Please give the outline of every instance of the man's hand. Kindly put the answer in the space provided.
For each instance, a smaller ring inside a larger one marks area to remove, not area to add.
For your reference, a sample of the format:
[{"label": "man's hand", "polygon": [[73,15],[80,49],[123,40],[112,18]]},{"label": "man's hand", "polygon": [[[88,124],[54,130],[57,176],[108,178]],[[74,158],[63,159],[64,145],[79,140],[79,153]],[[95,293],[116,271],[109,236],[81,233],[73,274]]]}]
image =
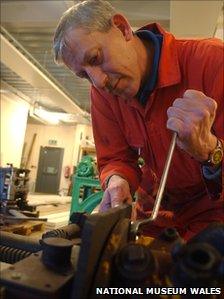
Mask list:
[{"label": "man's hand", "polygon": [[217,143],[217,139],[211,132],[211,128],[215,118],[217,105],[215,101],[202,93],[202,92],[194,90],[187,90],[184,94],[182,98],[178,98],[173,102],[173,106],[167,110],[168,119],[167,124],[167,128],[174,131],[178,133],[177,144],[178,146],[185,151],[195,159],[200,162],[206,161],[209,157],[209,153],[211,153],[215,148]]},{"label": "man's hand", "polygon": [[112,207],[114,207],[122,203],[132,203],[132,197],[130,191],[129,185],[127,181],[118,175],[113,175],[109,180],[108,186],[104,193],[103,198],[100,205],[99,212],[103,212]]}]

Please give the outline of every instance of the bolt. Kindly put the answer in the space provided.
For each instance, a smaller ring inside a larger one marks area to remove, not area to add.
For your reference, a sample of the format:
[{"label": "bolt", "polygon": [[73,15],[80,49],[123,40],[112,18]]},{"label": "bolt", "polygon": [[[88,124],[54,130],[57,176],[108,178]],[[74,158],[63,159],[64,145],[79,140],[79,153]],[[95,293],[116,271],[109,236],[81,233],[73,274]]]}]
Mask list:
[{"label": "bolt", "polygon": [[141,263],[143,262],[144,264],[145,258],[145,253],[143,248],[139,246],[130,246],[129,249],[127,256],[128,261],[131,263]]}]

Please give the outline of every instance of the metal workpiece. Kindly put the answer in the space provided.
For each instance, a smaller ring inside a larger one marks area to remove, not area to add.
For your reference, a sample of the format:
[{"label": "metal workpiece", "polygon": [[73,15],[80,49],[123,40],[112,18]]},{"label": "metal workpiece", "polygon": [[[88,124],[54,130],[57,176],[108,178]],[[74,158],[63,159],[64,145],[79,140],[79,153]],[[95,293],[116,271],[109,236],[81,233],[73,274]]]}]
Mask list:
[{"label": "metal workpiece", "polygon": [[159,238],[165,241],[170,242],[177,240],[181,237],[180,236],[177,230],[175,229],[177,228],[169,227],[167,228],[165,228],[159,236]]},{"label": "metal workpiece", "polygon": [[[60,299],[64,298],[77,299],[83,299],[94,298],[94,287],[102,283],[107,287],[110,283],[111,277],[107,270],[111,269],[113,257],[116,253],[119,247],[125,245],[128,241],[131,211],[131,205],[123,205],[103,213],[87,215],[81,234],[82,240],[80,247],[76,245],[72,246],[73,240],[68,240],[60,238],[44,238],[42,241],[50,254],[50,263],[48,259],[46,263],[46,253],[41,252],[35,253],[13,265],[13,268],[2,271],[0,281],[7,289],[9,295],[8,299],[14,298],[19,299]],[[60,262],[64,259],[66,254],[67,255],[65,268]],[[69,251],[72,245],[71,256],[71,262],[69,256]],[[61,267],[69,270],[61,272]],[[52,267],[52,259],[54,266]],[[18,272],[20,277],[18,279]],[[55,269],[55,263],[57,270]]]},{"label": "metal workpiece", "polygon": [[[128,239],[128,235],[130,218],[131,214],[131,206],[124,204],[109,210],[105,212],[96,214],[88,215],[83,228],[82,233],[82,239],[78,263],[77,264],[77,271],[78,275],[74,279],[72,289],[71,299],[76,299],[91,298],[91,292],[94,291],[93,288],[95,277],[99,272],[95,269],[99,269],[100,260],[102,259],[99,257],[104,255],[105,247],[113,231],[117,226],[122,219],[127,219],[127,225],[123,224],[123,227],[125,227],[125,232],[123,233],[127,235],[126,242]],[[104,276],[102,274],[100,281],[96,281],[95,286],[99,286],[101,283],[105,283],[104,279],[103,281]],[[112,235],[113,244],[118,241],[116,234]],[[111,264],[110,263],[105,262],[103,266],[105,268],[109,268],[106,266]]]},{"label": "metal workpiece", "polygon": [[[99,286],[106,287],[112,283],[110,282],[115,280],[117,276],[117,272],[114,268],[114,260],[116,255],[119,250],[125,246],[128,242],[130,222],[129,218],[121,218],[113,228],[112,232],[109,232],[108,238],[105,246],[99,257],[98,266],[94,276],[92,286],[87,298],[95,298],[95,291]],[[73,299],[76,299],[75,295]]]},{"label": "metal workpiece", "polygon": [[74,244],[72,241],[62,238],[54,237],[50,237],[42,240],[42,245],[43,249],[41,258],[44,265],[50,269],[51,269],[58,273],[67,274],[71,272],[72,271],[71,256],[71,251]]},{"label": "metal workpiece", "polygon": [[71,224],[75,224],[79,226],[82,229],[84,225],[87,218],[87,214],[88,216],[87,212],[73,212],[70,216],[70,220],[69,220]]},{"label": "metal workpiece", "polygon": [[5,286],[7,290],[6,295],[6,299],[55,299],[69,298],[69,289],[71,285],[71,281],[74,275],[75,267],[76,262],[79,250],[79,246],[74,246],[72,250],[72,256],[71,261],[73,265],[73,270],[68,274],[64,274],[53,271],[44,265],[41,260],[41,253],[35,253],[11,266],[9,268],[2,271],[0,279],[1,280],[1,284]]},{"label": "metal workpiece", "polygon": [[[175,229],[169,227],[157,238],[147,237],[141,234],[134,242],[129,239],[131,209],[131,205],[122,205],[102,213],[98,213],[86,216],[81,232],[81,246],[73,245],[74,240],[69,240],[61,238],[46,238],[42,240],[45,244],[48,254],[50,251],[50,260],[41,252],[34,253],[4,270],[1,271],[0,281],[6,291],[6,299],[94,299],[100,297],[96,293],[96,289],[127,287],[144,289],[146,287],[161,286],[169,288],[186,287],[186,282],[189,286],[216,287],[222,285],[223,269],[223,259],[217,243],[224,244],[223,224],[212,226],[198,234],[196,238],[186,242],[180,237]],[[222,295],[211,295],[210,299],[221,299]],[[147,299],[150,295],[144,294],[142,298]],[[101,294],[102,298],[111,296]],[[62,268],[69,270],[61,272]],[[131,295],[126,298],[135,298]],[[192,295],[185,297],[191,299]],[[52,264],[52,259],[56,269]]]},{"label": "metal workpiece", "polygon": [[155,221],[158,215],[159,210],[163,196],[164,191],[166,184],[167,179],[174,151],[177,137],[177,133],[175,132],[174,131],[171,141],[165,164],[164,169],[159,186],[153,209],[150,217],[146,219],[140,220],[138,220],[134,222],[132,222],[131,232],[133,240],[137,236],[140,226],[145,225],[153,221]]},{"label": "metal workpiece", "polygon": [[156,269],[156,262],[154,257],[152,253],[148,247],[141,244],[136,243],[132,242],[126,244],[117,254],[115,257],[115,265],[117,273],[116,278],[117,276],[117,283],[128,287],[133,285],[133,283],[140,283],[142,284],[150,278],[155,273]]},{"label": "metal workpiece", "polygon": [[178,285],[182,287],[217,287],[223,278],[223,265],[222,258],[218,251],[214,247],[207,243],[200,242],[196,243],[189,243],[184,245],[177,250],[173,255],[174,263],[171,273],[171,279],[174,285]]}]

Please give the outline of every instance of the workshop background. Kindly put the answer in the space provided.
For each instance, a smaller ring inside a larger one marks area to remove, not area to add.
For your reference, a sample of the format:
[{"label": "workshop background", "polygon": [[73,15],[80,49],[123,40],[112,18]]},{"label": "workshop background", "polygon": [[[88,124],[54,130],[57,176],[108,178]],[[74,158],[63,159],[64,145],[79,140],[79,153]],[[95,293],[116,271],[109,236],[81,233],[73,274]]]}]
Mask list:
[{"label": "workshop background", "polygon": [[[63,12],[78,1],[23,1],[1,0],[1,7],[1,148],[0,167],[14,169],[13,175],[17,174],[22,182],[19,186],[24,198],[25,204],[35,206],[54,204],[51,211],[69,214],[72,198],[81,196],[72,190],[75,175],[90,179],[83,188],[83,180],[78,184],[85,196],[91,196],[93,187],[98,191],[94,141],[92,134],[89,102],[89,83],[73,76],[69,69],[54,64],[52,50],[52,39],[56,25]],[[149,22],[158,22],[167,30],[180,37],[217,37],[223,39],[223,1],[123,1],[110,1],[118,10],[127,16],[134,30]],[[7,185],[13,184],[16,178],[7,183],[2,172],[1,180],[2,196]],[[11,187],[11,201],[15,200],[17,186],[13,195]],[[66,204],[60,211],[57,205],[60,203]],[[46,212],[46,206],[41,210]],[[24,175],[23,169],[28,170]],[[5,190],[5,196],[9,198]]]},{"label": "workshop background", "polygon": [[[99,181],[96,164],[96,155],[90,116],[89,82],[75,77],[67,68],[54,64],[52,49],[52,41],[55,28],[63,12],[79,1],[37,1],[1,0],[1,51],[0,122],[1,126],[0,141],[0,298],[7,299],[96,299],[97,288],[102,299],[114,297],[102,289],[124,289],[131,286],[134,295],[126,298],[136,298],[136,290],[141,295],[141,286],[149,286],[149,293],[142,298],[156,298],[153,294],[154,286],[163,286],[174,290],[192,286],[200,287],[205,294],[211,294],[205,298],[219,299],[223,298],[219,286],[223,285],[223,250],[224,228],[222,223],[214,223],[185,244],[175,228],[167,227],[158,238],[144,237],[139,228],[145,221],[131,221],[132,205],[121,205],[104,213],[94,213],[103,195]],[[224,39],[223,24],[224,1],[186,0],[138,1],[123,0],[110,1],[118,10],[126,15],[134,30],[150,22],[157,22],[168,31],[179,37],[216,37]],[[161,294],[158,298],[182,298],[177,291],[174,296]],[[107,286],[119,286],[119,288],[107,288]],[[116,298],[124,298],[122,294]]]}]

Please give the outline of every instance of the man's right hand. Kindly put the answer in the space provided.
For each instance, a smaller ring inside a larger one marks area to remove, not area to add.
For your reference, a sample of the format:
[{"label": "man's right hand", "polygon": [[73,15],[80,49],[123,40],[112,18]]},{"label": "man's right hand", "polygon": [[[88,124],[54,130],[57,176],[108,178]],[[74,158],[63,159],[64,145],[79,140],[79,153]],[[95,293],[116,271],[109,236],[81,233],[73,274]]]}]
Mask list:
[{"label": "man's right hand", "polygon": [[130,192],[130,188],[128,182],[123,178],[118,175],[114,175],[110,177],[108,184],[108,186],[104,193],[99,209],[100,212],[103,212],[107,210],[123,203],[127,203],[131,204],[132,202],[132,197]]}]

